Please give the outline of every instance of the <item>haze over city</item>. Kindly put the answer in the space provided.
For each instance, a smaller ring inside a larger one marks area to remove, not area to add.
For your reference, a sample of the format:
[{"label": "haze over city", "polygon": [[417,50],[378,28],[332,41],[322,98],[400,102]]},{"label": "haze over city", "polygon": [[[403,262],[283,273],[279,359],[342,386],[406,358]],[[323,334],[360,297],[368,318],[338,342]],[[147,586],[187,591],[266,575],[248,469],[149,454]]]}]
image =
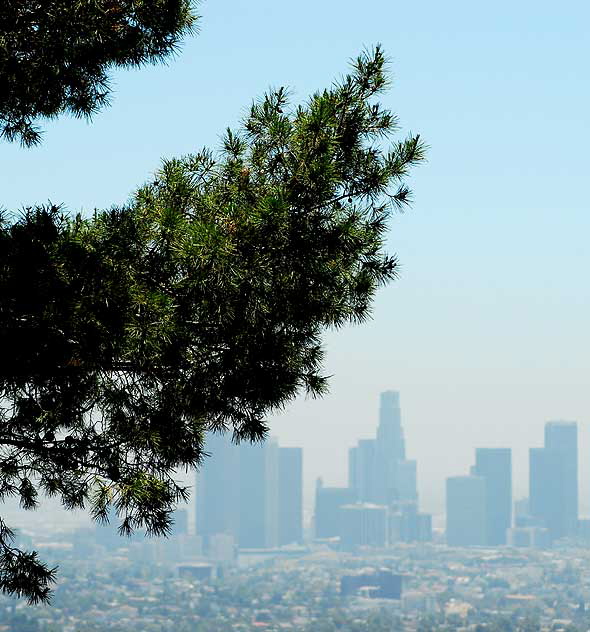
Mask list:
[{"label": "haze over city", "polygon": [[477,3],[470,1],[233,0],[23,0],[3,3],[0,19],[0,632],[235,632],[262,628],[276,632],[590,632],[590,270],[588,181],[590,4],[580,0]]},{"label": "haze over city", "polygon": [[216,142],[224,127],[235,122],[268,86],[291,85],[297,102],[346,71],[347,59],[380,41],[391,60],[393,84],[383,101],[399,115],[401,130],[419,132],[429,145],[428,161],[411,174],[414,203],[411,211],[393,216],[388,244],[402,262],[400,279],[379,291],[370,322],[327,334],[326,373],[332,375],[330,392],[323,400],[297,401],[271,420],[271,431],[283,444],[304,447],[306,502],[310,506],[316,476],[334,484],[346,482],[346,453],[359,437],[371,436],[376,429],[379,392],[389,389],[399,390],[408,452],[419,462],[419,494],[426,509],[436,514],[443,512],[445,477],[467,470],[476,447],[512,447],[515,497],[527,494],[528,447],[541,445],[545,420],[576,420],[579,425],[581,514],[589,513],[590,450],[588,393],[590,292],[586,276],[590,260],[586,241],[590,226],[586,189],[589,87],[586,68],[588,6],[582,2],[475,5],[468,2],[404,4],[376,1],[361,10],[355,2],[280,4],[265,2],[233,3],[231,15],[222,3],[203,3],[200,35],[185,42],[180,55],[167,66],[116,74],[114,102],[89,125],[82,121],[60,119],[48,125],[43,146],[25,152],[15,145],[1,144],[3,205],[10,210],[49,199],[76,213],[121,202],[159,166],[161,156],[181,155]]}]

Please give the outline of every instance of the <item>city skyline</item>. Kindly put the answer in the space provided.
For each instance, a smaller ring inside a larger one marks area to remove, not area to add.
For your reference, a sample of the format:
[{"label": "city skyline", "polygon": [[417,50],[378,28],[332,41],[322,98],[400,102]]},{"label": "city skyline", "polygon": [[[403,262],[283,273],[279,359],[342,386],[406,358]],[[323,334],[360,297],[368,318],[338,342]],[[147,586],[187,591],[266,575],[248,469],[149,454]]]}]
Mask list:
[{"label": "city skyline", "polygon": [[[459,443],[450,423],[446,439],[435,444],[425,440],[429,435],[423,436],[428,429],[421,424],[416,426],[412,407],[421,406],[420,397],[413,400],[404,393],[405,443],[418,464],[418,491],[424,510],[433,514],[437,526],[443,526],[442,519],[445,512],[445,481],[448,477],[464,475],[473,464],[473,454],[476,447],[499,448],[510,447],[512,454],[512,467],[513,499],[529,497],[529,449],[536,445],[542,445],[544,440],[544,425],[549,419],[557,420],[576,417],[555,411],[553,415],[540,412],[537,420],[531,422],[532,428],[509,424],[500,417],[482,432],[475,424],[470,432],[463,433]],[[347,453],[359,439],[353,435],[356,424],[344,423],[341,415],[338,419],[326,419],[322,413],[332,407],[330,402],[300,400],[295,404],[296,410],[272,421],[271,430],[285,446],[289,444],[289,438],[297,436],[289,424],[291,416],[308,416],[317,423],[321,420],[333,427],[339,422],[342,426],[339,431],[344,437],[350,437],[348,448],[344,447],[341,454],[331,461],[318,466],[318,460],[313,458],[314,445],[303,446],[307,454],[304,475],[304,493],[306,512],[312,511],[315,479],[320,475],[327,486],[347,486],[350,476],[347,464]],[[365,419],[361,441],[371,441],[371,434],[375,432],[375,421],[378,417],[378,407],[376,403],[377,389],[372,398],[355,398],[354,393],[341,393],[348,401],[348,419],[361,417]],[[590,459],[580,458],[578,466],[579,472],[579,517],[590,516]],[[577,418],[579,446],[590,445],[590,429],[585,422]],[[441,416],[448,420],[453,416],[447,411],[441,409]],[[436,453],[443,449],[448,458],[441,459]],[[368,411],[359,411],[361,405],[367,406]]]},{"label": "city skyline", "polygon": [[[307,537],[327,540],[338,537],[343,548],[351,550],[362,544],[380,547],[399,541],[413,542],[432,539],[432,518],[421,506],[417,489],[418,462],[407,459],[399,391],[388,390],[380,393],[377,425],[373,437],[359,440],[348,451],[348,479],[346,487],[325,485],[321,477],[316,480],[313,513],[304,521],[302,511],[303,449],[281,447],[273,437],[261,443],[233,445],[227,436],[211,435],[208,444],[210,462],[197,477],[197,533],[206,538],[219,533],[232,534],[239,548],[271,548],[304,541],[302,526],[309,529]],[[498,546],[528,541],[542,546],[566,536],[577,537],[580,532],[579,512],[578,459],[578,424],[574,421],[547,421],[544,426],[544,446],[529,449],[529,496],[525,499],[514,498],[512,449],[475,446],[473,463],[468,471],[445,479],[445,538],[451,546]],[[238,504],[226,489],[228,478],[240,480]],[[219,515],[233,514],[233,520],[220,520]],[[209,501],[214,506],[207,511]]]},{"label": "city skyline", "polygon": [[295,630],[299,632],[590,632],[590,322],[588,168],[590,84],[588,74],[590,3],[498,0],[494,3],[322,0],[236,2],[83,0],[73,3],[8,2],[0,23],[0,129],[3,313],[4,321],[0,544],[0,632]]},{"label": "city skyline", "polygon": [[[418,131],[429,145],[428,162],[409,179],[415,198],[411,211],[392,215],[387,247],[401,261],[400,279],[379,291],[370,323],[327,334],[325,375],[332,375],[329,393],[321,400],[298,400],[269,421],[281,444],[305,448],[305,494],[311,503],[315,480],[321,470],[327,485],[346,484],[345,453],[355,441],[372,433],[377,393],[392,387],[403,393],[407,449],[420,465],[419,494],[427,510],[439,514],[444,508],[444,478],[467,471],[476,445],[513,447],[515,496],[528,496],[528,448],[543,443],[543,422],[560,417],[579,420],[580,445],[590,445],[588,396],[590,292],[584,273],[589,267],[585,148],[588,144],[587,3],[556,4],[501,1],[483,8],[462,0],[450,4],[371,2],[369,10],[360,13],[352,2],[303,2],[283,10],[268,1],[253,4],[237,3],[229,20],[223,3],[203,4],[200,34],[185,41],[179,54],[170,65],[114,74],[113,105],[88,123],[65,117],[49,122],[42,147],[29,150],[3,143],[3,206],[12,210],[51,200],[73,214],[121,203],[159,167],[161,158],[183,155],[216,144],[220,132],[237,121],[269,86],[287,86],[298,103],[345,71],[350,58],[379,41],[391,59],[392,85],[383,102],[399,116],[401,132]],[[580,462],[581,514],[590,514],[590,463]],[[337,455],[334,464],[326,463],[327,449]],[[443,457],[452,448],[453,463]]]},{"label": "city skyline", "polygon": [[360,546],[383,547],[398,542],[430,541],[432,537],[432,516],[420,511],[417,489],[417,462],[406,458],[404,435],[401,419],[400,394],[396,391],[389,390],[380,393],[378,422],[374,438],[360,440],[348,450],[348,483],[346,487],[325,487],[321,478],[317,479],[312,525],[312,532],[317,539],[339,538],[341,547],[345,550],[352,550]]},{"label": "city skyline", "polygon": [[[421,509],[433,515],[433,526],[439,529],[444,528],[446,495],[445,490],[447,478],[466,475],[474,465],[474,453],[477,448],[482,448],[481,441],[468,448],[465,467],[460,467],[456,452],[451,451],[450,467],[434,484],[440,490],[438,500],[434,502],[429,494],[433,486],[432,480],[424,480],[423,472],[428,464],[415,459],[418,465],[418,493]],[[317,477],[322,477],[325,487],[346,487],[350,481],[349,459],[351,446],[335,459],[341,474],[337,479],[326,474],[329,468],[321,470],[310,467],[308,450],[297,446],[286,445],[278,436],[274,437],[279,441],[281,450],[300,449],[306,454],[302,461],[303,483],[302,491],[303,501],[303,523],[309,525],[314,509]],[[38,510],[33,514],[17,508],[16,503],[5,503],[5,513],[10,521],[24,524],[37,523],[41,516],[44,522],[75,526],[89,523],[89,517],[84,511],[66,512],[50,499],[45,499]],[[529,451],[543,444],[546,423],[564,423],[556,421],[537,424],[536,440],[527,437],[525,448],[519,452],[511,446],[512,458],[513,484],[516,471],[524,470],[526,474],[520,485],[513,485],[513,503],[529,498]],[[585,494],[588,484],[585,466],[588,462],[580,457],[578,467],[579,518],[584,519],[588,517],[588,499]],[[228,447],[237,452],[240,448],[232,443],[229,435],[215,433],[210,435],[208,451],[215,453]],[[380,406],[373,400],[373,419],[367,421],[365,428],[367,437],[359,442],[371,442],[370,433],[375,436],[380,418]],[[198,501],[197,487],[194,483],[194,477],[190,476],[186,482],[193,487],[189,505],[189,523],[195,528],[194,518]],[[224,471],[223,478],[228,489],[236,492],[237,488],[231,484],[237,475],[230,469]],[[412,422],[404,404],[404,416],[406,420],[402,434],[405,449],[405,435],[412,435]],[[577,420],[578,442],[583,447],[585,436],[585,425]],[[411,456],[420,452],[420,443],[412,441],[409,448]],[[495,440],[496,447],[484,447],[485,450],[503,449],[508,441]],[[213,508],[207,511],[214,517],[220,506],[213,497]],[[453,445],[450,440],[444,447],[448,448]],[[307,483],[312,479],[311,490]]]}]

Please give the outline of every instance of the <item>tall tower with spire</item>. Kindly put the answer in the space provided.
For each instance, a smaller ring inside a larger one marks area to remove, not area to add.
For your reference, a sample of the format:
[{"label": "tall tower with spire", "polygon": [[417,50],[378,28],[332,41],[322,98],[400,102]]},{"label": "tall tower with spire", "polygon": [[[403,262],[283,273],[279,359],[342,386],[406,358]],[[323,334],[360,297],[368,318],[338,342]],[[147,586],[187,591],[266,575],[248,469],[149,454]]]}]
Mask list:
[{"label": "tall tower with spire", "polygon": [[401,421],[400,399],[399,392],[390,390],[380,393],[379,422],[377,433],[377,444],[387,456],[388,459],[395,460],[405,460],[405,443]]},{"label": "tall tower with spire", "polygon": [[413,502],[417,501],[416,480],[416,461],[406,461],[405,441],[401,421],[400,397],[398,391],[385,391],[380,394],[379,423],[377,431],[375,457],[376,501],[382,504],[392,505],[398,503]]},{"label": "tall tower with spire", "polygon": [[418,512],[417,467],[416,460],[406,460],[405,440],[401,421],[400,398],[398,391],[385,391],[380,394],[379,421],[375,438],[359,440],[356,446],[349,449],[349,488],[355,494],[358,504],[369,503],[386,508],[389,518],[388,542],[398,542],[429,541],[432,537],[431,516]]},{"label": "tall tower with spire", "polygon": [[349,455],[349,485],[357,491],[360,501],[392,506],[401,503],[413,502],[417,501],[416,480],[416,462],[406,460],[405,443],[401,421],[400,398],[398,391],[385,391],[380,394],[379,422],[375,439],[360,440],[357,446],[351,449]]}]

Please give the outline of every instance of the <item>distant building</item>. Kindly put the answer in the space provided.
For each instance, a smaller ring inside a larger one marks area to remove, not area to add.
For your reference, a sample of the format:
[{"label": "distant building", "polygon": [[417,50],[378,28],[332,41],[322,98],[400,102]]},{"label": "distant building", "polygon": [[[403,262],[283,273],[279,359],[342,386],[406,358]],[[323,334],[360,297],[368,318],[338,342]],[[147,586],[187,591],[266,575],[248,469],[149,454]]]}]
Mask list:
[{"label": "distant building", "polygon": [[515,527],[508,530],[508,544],[513,547],[532,548],[549,548],[551,541],[549,530],[545,528],[535,527]]},{"label": "distant building", "polygon": [[302,532],[303,528],[302,466],[303,452],[301,448],[293,447],[280,447],[279,452],[278,514],[278,544],[282,545],[303,542]]},{"label": "distant building", "polygon": [[205,545],[210,535],[221,533],[236,535],[239,527],[239,479],[239,447],[232,443],[230,434],[209,433],[206,438],[205,452],[209,454],[197,474],[196,495],[196,532],[205,538]]},{"label": "distant building", "polygon": [[356,490],[358,501],[390,506],[400,501],[417,501],[417,486],[416,461],[406,460],[405,442],[402,425],[399,393],[395,391],[387,391],[380,394],[379,421],[375,439],[363,439],[358,441],[357,445],[349,450],[349,487]]},{"label": "distant building", "polygon": [[432,529],[432,515],[425,513],[417,513],[417,536],[416,540],[419,542],[431,542],[433,534]]},{"label": "distant building", "polygon": [[552,539],[560,538],[565,535],[563,484],[563,469],[561,465],[561,457],[558,452],[544,448],[530,448],[529,453],[529,488],[530,510],[531,516],[539,522],[539,524],[549,529]]},{"label": "distant building", "polygon": [[512,475],[511,450],[507,448],[477,448],[476,453],[476,460],[473,473],[486,479],[486,544],[494,546],[506,544],[507,531],[512,525]]},{"label": "distant building", "polygon": [[[358,441],[357,445],[349,450],[349,488],[355,491],[356,502],[387,507],[387,532],[386,539],[389,543],[400,542],[430,541],[432,537],[431,515],[418,513],[417,462],[406,458],[406,447],[401,419],[400,396],[397,391],[385,391],[380,394],[379,421],[375,439],[363,439]],[[330,530],[333,533],[336,522]]]},{"label": "distant building", "polygon": [[386,546],[388,541],[388,507],[368,503],[346,504],[340,508],[339,529],[340,543],[342,550],[351,551],[364,546],[382,548]]},{"label": "distant building", "polygon": [[240,451],[239,476],[233,485],[239,489],[239,518],[238,547],[243,548],[274,548],[278,546],[279,533],[278,528],[278,491],[279,449],[276,440],[271,439],[261,443],[243,443],[239,445]]},{"label": "distant building", "polygon": [[320,478],[316,486],[315,511],[315,538],[330,538],[339,536],[340,527],[339,525],[340,515],[339,511],[342,506],[356,502],[357,496],[355,489],[336,487],[324,487]]},{"label": "distant building", "polygon": [[376,498],[377,475],[376,464],[376,441],[373,439],[362,439],[358,441],[357,446],[349,451],[349,483],[351,488],[355,490],[356,495],[359,500],[363,502],[373,502]]},{"label": "distant building", "polygon": [[364,591],[368,596],[373,598],[400,599],[402,592],[402,576],[393,573],[387,569],[381,569],[370,572],[365,572],[353,575],[344,575],[341,579],[341,595],[346,597],[358,594],[362,590],[368,588],[373,590]]},{"label": "distant building", "polygon": [[432,541],[432,515],[418,512],[417,502],[409,502],[405,503],[399,503],[389,511],[389,528],[388,534],[389,545],[398,542],[425,542]]},{"label": "distant building", "polygon": [[577,532],[578,514],[578,473],[577,424],[573,422],[548,422],[545,426],[545,446],[541,448],[531,448],[529,454],[530,515],[548,528],[552,539],[556,539],[566,536],[575,536]]},{"label": "distant building", "polygon": [[417,464],[415,460],[401,460],[396,463],[395,468],[396,474],[395,479],[395,489],[389,489],[389,502],[396,501],[401,501],[405,502],[410,501],[417,502]]},{"label": "distant building", "polygon": [[377,442],[382,446],[386,447],[386,457],[395,461],[402,461],[406,459],[405,443],[401,421],[400,397],[399,392],[390,390],[380,393],[379,422],[377,433]]},{"label": "distant building", "polygon": [[212,536],[222,535],[231,536],[238,547],[251,549],[264,548],[274,548],[282,544],[298,543],[302,542],[302,448],[280,448],[274,438],[257,443],[244,442],[238,445],[232,442],[229,434],[209,433],[204,450],[209,454],[197,476],[197,533],[205,538],[205,551],[211,554],[209,550]]},{"label": "distant building", "polygon": [[451,546],[485,545],[487,540],[486,535],[487,520],[486,501],[486,478],[478,476],[459,476],[448,478],[446,482],[446,534],[447,544]]},{"label": "distant building", "polygon": [[400,398],[398,391],[385,391],[380,394],[379,419],[375,444],[375,490],[368,500],[382,504],[388,504],[397,500],[416,500],[416,469],[415,462],[406,462],[405,442],[401,422]]},{"label": "distant building", "polygon": [[572,536],[576,534],[578,517],[578,455],[577,422],[552,421],[545,424],[545,448],[559,454],[561,485],[563,517],[562,527],[563,535]]}]

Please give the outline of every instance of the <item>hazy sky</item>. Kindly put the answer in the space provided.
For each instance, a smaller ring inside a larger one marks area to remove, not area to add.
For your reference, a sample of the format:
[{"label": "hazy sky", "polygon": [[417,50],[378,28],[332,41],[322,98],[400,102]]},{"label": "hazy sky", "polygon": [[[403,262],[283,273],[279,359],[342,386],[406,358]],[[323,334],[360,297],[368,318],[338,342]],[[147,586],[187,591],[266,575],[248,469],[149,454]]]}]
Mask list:
[{"label": "hazy sky", "polygon": [[296,101],[327,85],[347,69],[347,61],[365,47],[381,42],[392,61],[393,87],[382,100],[399,115],[403,131],[420,132],[430,146],[429,159],[410,179],[416,201],[411,211],[393,218],[389,244],[403,262],[402,278],[378,293],[372,323],[328,334],[328,373],[333,374],[331,393],[322,401],[298,401],[271,424],[282,445],[303,445],[307,492],[318,474],[329,484],[345,484],[348,446],[375,433],[379,391],[399,389],[409,457],[418,459],[420,492],[425,508],[439,513],[443,505],[444,477],[467,472],[476,446],[512,446],[516,497],[527,494],[528,446],[541,445],[545,419],[577,419],[580,425],[581,510],[590,514],[590,398],[588,384],[590,357],[590,284],[588,169],[590,86],[588,73],[590,5],[586,2],[447,1],[397,2],[390,0],[301,0],[297,2],[219,0],[201,3],[201,31],[168,66],[116,74],[112,107],[97,115],[93,124],[63,118],[48,125],[43,147],[26,150],[0,143],[0,204],[11,209],[51,199],[75,212],[120,203],[158,167],[161,156],[171,157],[216,144],[226,125],[234,125],[254,98],[271,86],[291,86]]}]

